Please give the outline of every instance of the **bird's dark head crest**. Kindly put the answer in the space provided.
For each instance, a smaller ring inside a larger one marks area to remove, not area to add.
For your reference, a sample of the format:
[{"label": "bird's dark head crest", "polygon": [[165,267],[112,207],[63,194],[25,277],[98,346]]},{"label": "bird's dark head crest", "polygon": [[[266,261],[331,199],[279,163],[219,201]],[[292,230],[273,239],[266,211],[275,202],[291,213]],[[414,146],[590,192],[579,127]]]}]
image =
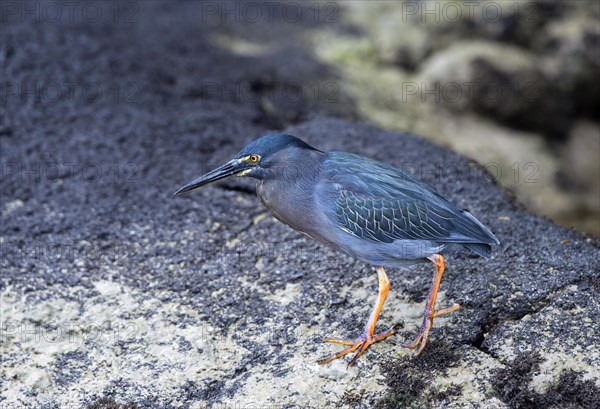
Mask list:
[{"label": "bird's dark head crest", "polygon": [[238,153],[237,158],[241,158],[250,155],[258,155],[263,158],[267,158],[276,153],[287,148],[294,147],[309,150],[317,150],[300,139],[288,134],[276,133],[274,134],[269,134],[261,137],[251,142]]},{"label": "bird's dark head crest", "polygon": [[281,169],[276,166],[280,164],[287,166],[290,158],[294,159],[298,158],[299,150],[289,148],[297,148],[306,151],[320,152],[296,137],[286,134],[269,134],[255,140],[242,149],[235,158],[187,184],[178,190],[175,194],[181,194],[195,190],[212,183],[234,176],[247,176],[259,180],[263,180],[281,175]]}]

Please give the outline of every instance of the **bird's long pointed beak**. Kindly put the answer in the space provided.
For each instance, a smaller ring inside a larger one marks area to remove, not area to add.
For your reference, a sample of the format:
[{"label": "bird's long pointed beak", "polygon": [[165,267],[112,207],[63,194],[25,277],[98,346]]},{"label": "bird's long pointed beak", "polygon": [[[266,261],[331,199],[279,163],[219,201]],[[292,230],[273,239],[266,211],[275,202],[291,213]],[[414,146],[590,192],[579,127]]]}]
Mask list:
[{"label": "bird's long pointed beak", "polygon": [[232,176],[240,175],[249,168],[247,162],[241,159],[233,159],[214,170],[200,177],[185,185],[175,192],[175,195],[179,195],[185,193],[195,190],[207,185]]}]

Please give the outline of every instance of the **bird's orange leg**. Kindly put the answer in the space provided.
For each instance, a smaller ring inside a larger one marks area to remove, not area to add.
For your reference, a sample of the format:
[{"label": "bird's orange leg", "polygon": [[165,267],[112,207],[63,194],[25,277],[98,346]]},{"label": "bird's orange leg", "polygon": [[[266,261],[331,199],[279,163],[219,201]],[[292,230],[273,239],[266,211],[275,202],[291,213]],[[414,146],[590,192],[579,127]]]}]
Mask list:
[{"label": "bird's orange leg", "polygon": [[374,335],[375,326],[390,289],[390,282],[383,267],[378,267],[377,272],[378,274],[379,288],[378,296],[374,307],[372,310],[364,331],[362,335],[356,339],[351,341],[329,338],[324,339],[323,342],[335,343],[348,346],[349,347],[337,353],[320,360],[316,363],[323,364],[330,362],[343,356],[358,350],[348,364],[348,367],[352,366],[371,344],[382,340],[395,333],[395,329],[393,328],[381,333]]},{"label": "bird's orange leg", "polygon": [[433,319],[439,317],[446,315],[458,310],[460,307],[459,303],[452,306],[438,310],[435,310],[435,304],[440,284],[445,268],[444,258],[440,254],[435,254],[429,258],[435,265],[436,270],[425,308],[424,311],[424,319],[419,333],[413,342],[409,344],[401,344],[402,347],[413,349],[418,346],[416,353],[417,355],[421,353],[425,346],[433,323]]}]

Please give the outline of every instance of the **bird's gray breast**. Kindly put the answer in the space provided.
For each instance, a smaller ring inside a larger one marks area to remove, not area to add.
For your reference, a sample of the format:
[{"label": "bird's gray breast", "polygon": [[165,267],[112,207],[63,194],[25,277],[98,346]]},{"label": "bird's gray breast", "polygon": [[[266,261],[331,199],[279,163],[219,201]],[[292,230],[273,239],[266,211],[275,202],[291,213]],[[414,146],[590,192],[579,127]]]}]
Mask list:
[{"label": "bird's gray breast", "polygon": [[315,226],[319,223],[323,216],[318,208],[315,204],[313,187],[305,181],[301,182],[291,183],[287,181],[257,181],[257,194],[263,203],[274,217],[280,221],[296,230],[306,234],[317,240],[322,241],[322,237],[319,235]]}]

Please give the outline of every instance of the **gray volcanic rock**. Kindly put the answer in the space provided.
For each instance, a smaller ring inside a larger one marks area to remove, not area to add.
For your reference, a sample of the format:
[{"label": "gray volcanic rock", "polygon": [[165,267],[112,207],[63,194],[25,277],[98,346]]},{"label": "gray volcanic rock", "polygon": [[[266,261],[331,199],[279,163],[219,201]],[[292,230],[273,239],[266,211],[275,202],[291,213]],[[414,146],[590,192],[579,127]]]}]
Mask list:
[{"label": "gray volcanic rock", "polygon": [[[243,56],[209,36],[213,23],[198,26],[194,7],[187,3],[162,19],[142,6],[135,25],[121,25],[109,20],[92,24],[9,21],[2,26],[2,79],[21,89],[3,95],[0,141],[2,149],[0,263],[0,407],[35,407],[283,407],[510,407],[543,404],[597,406],[600,360],[599,339],[599,243],[520,209],[475,163],[413,135],[382,130],[363,123],[328,117],[343,112],[352,118],[354,105],[342,97],[336,105],[305,96],[292,104],[299,114],[287,115],[276,102],[272,112],[254,98],[231,99],[202,91],[201,78],[212,78],[211,84],[270,83],[261,76],[268,70],[283,83],[294,81],[309,86],[314,79],[334,78],[327,68],[309,58]],[[283,129],[324,150],[344,150],[364,154],[411,171],[487,224],[502,243],[488,262],[463,251],[450,251],[438,305],[460,302],[463,309],[449,317],[436,320],[427,350],[418,358],[395,344],[415,335],[433,270],[428,264],[388,272],[393,285],[378,327],[399,326],[399,334],[370,348],[354,367],[346,371],[344,360],[320,367],[314,361],[338,348],[318,342],[324,336],[355,337],[362,329],[376,295],[377,281],[373,268],[325,248],[274,220],[255,196],[250,182],[234,181],[207,188],[181,198],[171,196],[177,187],[236,153],[246,142],[275,127]],[[75,87],[72,93],[49,94],[52,83]],[[252,97],[270,86],[256,85]],[[102,90],[94,99],[85,90]],[[298,24],[298,33],[311,25]]]},{"label": "gray volcanic rock", "polygon": [[[482,171],[464,159],[411,135],[386,132],[357,123],[322,118],[286,130],[323,149],[343,149],[363,153],[411,170],[484,221],[503,242],[489,262],[462,252],[449,255],[440,305],[458,301],[464,307],[449,319],[437,319],[426,354],[417,358],[393,344],[415,335],[432,270],[428,265],[390,273],[393,290],[382,315],[381,328],[394,324],[405,324],[397,337],[372,347],[356,367],[346,371],[343,361],[320,367],[313,360],[336,349],[318,342],[321,335],[355,336],[361,329],[377,291],[373,268],[327,250],[270,218],[254,194],[214,186],[180,199],[171,198],[172,188],[202,170],[190,164],[179,177],[167,171],[169,161],[156,159],[152,167],[171,175],[162,181],[143,173],[128,193],[117,196],[101,184],[107,198],[86,208],[73,203],[72,188],[88,192],[86,181],[72,182],[66,189],[57,183],[30,196],[12,194],[5,203],[22,202],[3,212],[3,242],[16,246],[20,253],[3,256],[3,397],[7,402],[76,405],[109,397],[118,402],[134,402],[143,407],[166,407],[182,401],[200,404],[252,403],[326,407],[359,401],[366,405],[410,401],[412,405],[464,405],[496,399],[498,406],[508,398],[493,388],[500,370],[524,353],[538,353],[540,362],[525,390],[541,395],[554,388],[564,371],[571,370],[597,383],[600,354],[597,342],[598,328],[598,243],[513,207],[509,197],[490,182]],[[73,259],[57,255],[49,244],[43,257],[23,253],[31,246],[42,242],[74,245]],[[225,156],[235,154],[236,146],[219,148]],[[415,385],[424,370],[431,382]],[[20,229],[33,233],[31,238],[18,240]],[[192,159],[193,152],[181,149],[178,155]],[[226,131],[228,120],[213,125]],[[89,246],[88,252],[79,252],[76,245]],[[135,206],[136,195],[146,197]],[[36,208],[48,209],[36,217]],[[144,196],[146,189],[156,197]]]}]

